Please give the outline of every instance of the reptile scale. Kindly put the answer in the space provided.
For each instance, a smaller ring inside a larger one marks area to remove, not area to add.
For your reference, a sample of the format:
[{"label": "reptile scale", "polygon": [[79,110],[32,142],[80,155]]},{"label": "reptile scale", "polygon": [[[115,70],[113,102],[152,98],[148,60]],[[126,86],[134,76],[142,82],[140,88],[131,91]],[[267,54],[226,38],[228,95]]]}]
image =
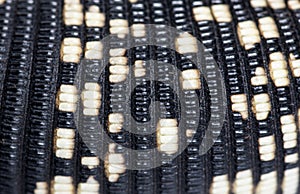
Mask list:
[{"label": "reptile scale", "polygon": [[0,194],[186,194],[300,194],[300,189],[300,129],[300,0],[0,0]]}]

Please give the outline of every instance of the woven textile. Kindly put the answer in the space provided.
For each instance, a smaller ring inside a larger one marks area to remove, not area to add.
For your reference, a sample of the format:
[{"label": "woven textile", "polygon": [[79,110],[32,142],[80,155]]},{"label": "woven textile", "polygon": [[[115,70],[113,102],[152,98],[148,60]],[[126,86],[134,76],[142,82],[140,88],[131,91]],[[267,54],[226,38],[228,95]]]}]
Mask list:
[{"label": "woven textile", "polygon": [[300,0],[0,0],[0,194],[21,194],[25,193],[42,194],[150,194],[154,193],[227,194],[299,194],[300,112]]}]

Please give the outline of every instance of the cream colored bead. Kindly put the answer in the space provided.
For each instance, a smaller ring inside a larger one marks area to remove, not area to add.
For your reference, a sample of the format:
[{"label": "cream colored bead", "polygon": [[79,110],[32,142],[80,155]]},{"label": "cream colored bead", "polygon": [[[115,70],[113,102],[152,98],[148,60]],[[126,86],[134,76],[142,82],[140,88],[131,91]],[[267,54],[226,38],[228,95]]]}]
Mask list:
[{"label": "cream colored bead", "polygon": [[278,52],[270,54],[269,59],[270,57],[270,62],[269,66],[271,74],[271,77],[276,87],[280,87],[287,86],[291,83],[290,82],[288,75],[287,64],[282,53]]},{"label": "cream colored bead", "polygon": [[122,154],[116,154],[112,153],[108,155],[108,162],[112,164],[122,164],[126,161],[125,160]]},{"label": "cream colored bead", "polygon": [[270,161],[274,159],[275,157],[275,153],[271,152],[273,153],[263,154],[260,155],[260,160],[263,161]]},{"label": "cream colored bead", "polygon": [[108,164],[108,168],[107,170],[109,174],[121,174],[125,172],[126,170],[125,166],[124,165],[114,164],[110,164],[109,166]]},{"label": "cream colored bead", "polygon": [[276,171],[261,175],[261,180],[258,184],[256,188],[256,189],[255,193],[260,194],[270,193],[271,194],[275,194],[277,190],[277,173]]},{"label": "cream colored bead", "polygon": [[255,76],[251,78],[251,85],[256,86],[266,85],[268,84],[268,80],[266,76]]},{"label": "cream colored bead", "polygon": [[49,190],[48,192],[48,183],[46,182],[37,182],[36,184],[36,188],[34,190],[34,194],[48,194]]},{"label": "cream colored bead", "polygon": [[265,71],[263,67],[257,67],[255,71],[255,75],[258,76],[265,76],[266,75]]},{"label": "cream colored bead", "polygon": [[250,0],[251,6],[254,8],[263,7],[267,7],[267,3],[266,0]]},{"label": "cream colored bead", "polygon": [[286,141],[290,141],[298,139],[297,138],[297,133],[295,132],[291,133],[287,133],[283,134],[283,139],[284,143]]},{"label": "cream colored bead", "polygon": [[109,182],[117,182],[119,178],[120,174],[125,173],[126,169],[125,163],[125,159],[123,155],[121,154],[114,153],[116,148],[116,144],[110,144],[109,147],[109,151],[105,159],[105,173],[108,178]]},{"label": "cream colored bead", "polygon": [[284,115],[286,116],[281,116],[280,119],[281,124],[286,125],[284,124],[289,124],[294,123],[294,116],[292,115]]},{"label": "cream colored bead", "polygon": [[200,74],[199,70],[195,69],[191,69],[193,70],[186,70],[181,72],[182,86],[182,87],[184,90],[188,90],[201,89]]},{"label": "cream colored bead", "polygon": [[244,112],[248,110],[248,107],[246,103],[240,103],[236,104],[232,104],[232,111],[237,112]]},{"label": "cream colored bead", "polygon": [[103,49],[103,45],[101,41],[90,41],[86,43],[86,49],[89,50],[97,50],[102,51]]},{"label": "cream colored bead", "polygon": [[63,43],[64,46],[79,46],[80,48],[81,44],[81,40],[79,38],[67,37],[69,38],[64,38]]},{"label": "cream colored bead", "polygon": [[84,7],[80,4],[65,4],[64,7],[64,11],[67,11],[70,12],[68,11],[81,12],[83,8]]},{"label": "cream colored bead", "polygon": [[85,54],[85,58],[90,59],[95,59],[93,60],[102,59],[103,57],[103,47],[102,42],[98,41],[91,41],[86,43]]},{"label": "cream colored bead", "polygon": [[300,9],[300,4],[299,0],[288,0],[288,5],[289,9],[293,10],[297,10]]},{"label": "cream colored bead", "polygon": [[220,4],[218,5],[212,5],[211,8],[213,15],[216,21],[220,23],[223,22],[231,22],[232,20],[231,11],[230,13],[229,6],[225,4]]},{"label": "cream colored bead", "polygon": [[100,13],[100,9],[96,6],[91,6],[89,9],[89,11],[85,13],[85,21],[87,26],[90,27],[103,27],[105,24],[105,15],[102,13]]},{"label": "cream colored bead", "polygon": [[128,61],[128,58],[127,57],[123,57],[119,56],[121,57],[111,57],[109,61],[110,61],[110,64],[115,65],[127,65]]},{"label": "cream colored bead", "polygon": [[146,36],[146,31],[145,24],[134,24],[131,26],[131,30],[134,37],[142,37]]},{"label": "cream colored bead", "polygon": [[120,113],[113,113],[109,114],[109,115],[108,119],[110,123],[115,123],[119,124],[124,122],[124,116]]},{"label": "cream colored bead", "polygon": [[80,39],[78,38],[64,38],[63,42],[61,46],[61,57],[64,62],[68,62],[79,63],[81,54],[82,52]]},{"label": "cream colored bead", "polygon": [[197,53],[198,51],[198,46],[196,45],[181,45],[183,46],[178,46],[177,51],[178,53],[182,54],[193,53]]},{"label": "cream colored bead", "polygon": [[123,35],[123,36],[119,36],[120,38],[124,37],[125,36],[124,35],[129,33],[129,31],[128,27],[111,27],[110,29],[110,33],[113,34],[118,34]]},{"label": "cream colored bead", "polygon": [[247,101],[247,98],[245,94],[238,94],[236,95],[232,95],[231,98],[231,102],[234,103],[243,103]]},{"label": "cream colored bead", "polygon": [[286,4],[285,4],[284,0],[267,0],[267,1],[269,5],[272,9],[282,9],[286,8]]},{"label": "cream colored bead", "polygon": [[[174,126],[175,127],[169,127],[165,126],[161,132],[165,135],[176,135],[178,132],[178,128]],[[161,126],[158,126],[159,129]]]},{"label": "cream colored bead", "polygon": [[52,185],[52,192],[56,194],[65,193],[74,193],[75,191],[74,184],[73,186],[73,181],[72,177],[66,176],[55,176]]},{"label": "cream colored bead", "polygon": [[179,139],[178,134],[177,120],[175,119],[160,119],[157,126],[157,142],[159,151],[169,154],[173,154],[177,152],[178,150],[178,143]]},{"label": "cream colored bead", "polygon": [[216,194],[223,193],[228,194],[230,189],[230,183],[228,179],[228,175],[219,175],[221,176],[217,176],[213,177],[213,181],[210,188],[210,194]]},{"label": "cream colored bead", "polygon": [[118,178],[119,180],[119,175],[117,174],[110,174],[108,178],[109,182],[117,182]]},{"label": "cream colored bead", "polygon": [[257,35],[250,35],[246,36],[242,36],[241,39],[244,45],[254,45],[255,43],[259,43],[260,41],[260,37]]},{"label": "cream colored bead", "polygon": [[237,32],[240,43],[243,47],[247,50],[253,47],[255,43],[259,43],[261,40],[259,34],[259,32],[255,23],[254,22],[254,21],[249,20],[247,21],[246,21],[238,23],[237,28]]},{"label": "cream colored bead", "polygon": [[101,89],[98,83],[88,82],[90,83],[85,83],[85,90],[82,92],[81,97],[82,95],[83,105],[84,107],[83,114],[87,116],[96,116],[99,114],[99,110],[101,106],[101,96],[100,89]]},{"label": "cream colored bead", "polygon": [[99,60],[103,58],[102,52],[100,51],[92,50],[88,50],[90,51],[86,51],[85,54],[85,58],[88,59],[95,60]]},{"label": "cream colored bead", "polygon": [[81,164],[87,166],[91,169],[95,168],[100,165],[100,161],[99,161],[98,157],[82,157],[81,160]]},{"label": "cream colored bead", "polygon": [[252,104],[252,109],[255,114],[257,120],[263,120],[267,119],[268,116],[271,109],[271,105],[269,95],[267,94],[258,94],[253,97]]},{"label": "cream colored bead", "polygon": [[199,70],[195,69],[190,69],[192,70],[188,70],[182,71],[182,72],[181,74],[183,79],[188,80],[198,79],[200,78],[200,74]]},{"label": "cream colored bead", "polygon": [[82,51],[81,47],[77,46],[64,46],[63,45],[62,50],[65,56],[66,55],[74,55],[72,54],[76,55],[80,55],[82,52]]},{"label": "cream colored bead", "polygon": [[117,133],[121,132],[123,126],[124,120],[124,116],[122,114],[118,113],[111,113],[108,118],[108,120],[109,124],[108,129],[110,133]]},{"label": "cream colored bead", "polygon": [[76,103],[78,100],[78,96],[74,95],[75,94],[65,93],[60,93],[59,96],[59,100],[64,102],[71,103]]},{"label": "cream colored bead", "polygon": [[262,156],[264,154],[275,153],[275,148],[276,150],[275,144],[269,144],[271,145],[259,146],[259,152]]},{"label": "cream colored bead", "polygon": [[185,33],[181,33],[175,40],[175,44],[177,52],[179,52],[181,54],[192,53],[196,53],[198,52],[198,48],[197,39],[195,37],[188,33],[184,32]]},{"label": "cream colored bead", "polygon": [[58,108],[60,111],[67,112],[75,112],[76,110],[76,104],[63,102],[60,102]]},{"label": "cream colored bead", "polygon": [[79,1],[64,1],[64,12],[63,17],[64,15],[64,21],[65,25],[69,26],[70,25],[82,25],[83,21],[83,8]]},{"label": "cream colored bead", "polygon": [[269,161],[274,159],[275,155],[276,148],[275,143],[275,139],[273,135],[272,136],[262,137],[264,138],[259,138],[259,147],[260,159],[263,161]]},{"label": "cream colored bead", "polygon": [[[85,15],[85,19],[88,20],[95,20],[100,22],[104,22],[105,21],[105,17],[104,14],[100,13],[90,12],[86,12]],[[99,27],[103,27],[101,26],[96,26]],[[91,27],[90,25],[89,27]]]},{"label": "cream colored bead", "polygon": [[259,145],[261,146],[275,144],[275,139],[273,135],[269,136],[259,138]]},{"label": "cream colored bead", "polygon": [[260,18],[258,22],[259,24],[259,28],[261,33],[264,37],[265,39],[274,38],[278,38],[279,36],[278,28],[277,27],[275,22],[273,18],[269,17],[263,17],[265,18]]},{"label": "cream colored bead", "polygon": [[135,61],[134,68],[134,73],[135,77],[142,77],[146,75],[145,61],[140,60],[136,60],[138,61]]},{"label": "cream colored bead", "polygon": [[213,19],[213,15],[212,17],[211,11],[209,7],[201,6],[203,7],[199,7],[193,8],[194,19],[197,21],[212,21]]},{"label": "cream colored bead", "polygon": [[73,152],[73,150],[61,149],[56,149],[55,153],[56,157],[66,159],[72,159],[73,157],[74,150]]},{"label": "cream colored bead", "polygon": [[80,183],[78,184],[78,188],[77,193],[80,194],[98,194],[99,192],[100,185],[97,180],[95,180],[92,176],[90,177],[89,178],[86,183]]},{"label": "cream colored bead", "polygon": [[74,149],[74,144],[75,146],[74,139],[66,139],[60,138],[56,140],[56,144],[57,148],[64,149]]},{"label": "cream colored bead", "polygon": [[61,128],[57,128],[56,131],[56,136],[60,138],[74,139],[75,137],[75,133],[74,129]]},{"label": "cream colored bead", "polygon": [[241,115],[243,119],[247,119],[248,117],[248,110],[247,99],[245,94],[237,94],[239,95],[235,95],[231,96],[232,107],[232,111],[235,112],[239,112]]},{"label": "cream colored bead", "polygon": [[124,82],[127,78],[127,76],[125,75],[110,75],[109,77],[109,81],[112,83],[117,83]]},{"label": "cream colored bead", "polygon": [[87,99],[94,100],[100,100],[101,98],[101,94],[97,91],[90,90],[86,90],[82,92],[82,98],[85,100],[89,100]]},{"label": "cream colored bead", "polygon": [[281,187],[282,189],[282,193],[284,194],[288,194],[297,193],[299,184],[298,185],[299,177],[299,167],[296,167],[296,168],[285,170],[284,173],[283,179]]},{"label": "cream colored bead", "polygon": [[108,130],[109,128],[109,132],[112,133],[118,133],[122,131],[122,129],[123,125],[121,124],[110,124]]},{"label": "cream colored bead", "polygon": [[[289,59],[289,65],[292,71],[294,77],[300,77],[300,60],[298,59],[299,60],[295,59],[295,58],[293,54],[290,54]],[[300,6],[300,3],[299,4]]]},{"label": "cream colored bead", "polygon": [[182,82],[182,86],[183,90],[189,90],[200,89],[201,87],[200,79],[197,80],[195,79],[191,80],[183,80]]},{"label": "cream colored bead", "polygon": [[129,73],[129,68],[128,66],[118,65],[113,65],[115,66],[111,66],[110,65],[109,70],[111,74],[116,74],[120,75],[125,74],[125,75]]},{"label": "cream colored bead", "polygon": [[251,170],[247,170],[236,173],[236,177],[235,182],[233,184],[233,192],[237,194],[239,193],[248,194],[252,194],[253,190],[253,179]]},{"label": "cream colored bead", "polygon": [[63,60],[64,62],[75,63],[79,63],[80,61],[80,57],[77,55],[63,55],[62,61]]},{"label": "cream colored bead", "polygon": [[114,19],[109,21],[110,26],[119,27],[120,26],[127,27],[128,25],[128,21],[123,19]]},{"label": "cream colored bead", "polygon": [[158,146],[158,150],[161,152],[163,152],[169,154],[173,154],[177,152],[178,150],[178,144],[166,143],[168,144],[163,143],[165,144],[161,144]]},{"label": "cream colored bead", "polygon": [[270,60],[273,61],[285,61],[285,59],[284,55],[280,52],[274,52],[276,53],[271,53],[269,56]]},{"label": "cream colored bead", "polygon": [[160,119],[158,123],[158,126],[165,127],[177,127],[178,124],[176,119]]},{"label": "cream colored bead", "polygon": [[164,135],[163,136],[159,136],[159,142],[162,144],[174,143],[177,144],[178,142],[178,136],[168,135],[170,136]]},{"label": "cream colored bead", "polygon": [[96,91],[100,91],[100,89],[101,89],[99,84],[97,83],[91,82],[87,82],[89,83],[85,83],[85,89],[88,90]]},{"label": "cream colored bead", "polygon": [[298,153],[294,153],[296,154],[287,155],[285,156],[284,161],[286,163],[291,163],[289,164],[293,163],[296,163],[298,160]]},{"label": "cream colored bead", "polygon": [[292,141],[287,141],[283,143],[284,145],[284,149],[288,149],[293,148],[297,146],[297,140],[290,140]]},{"label": "cream colored bead", "polygon": [[83,103],[84,107],[88,109],[99,109],[101,105],[100,101],[94,100],[85,100]]},{"label": "cream colored bead", "polygon": [[115,49],[110,49],[109,53],[111,57],[113,57],[124,56],[126,52],[126,49],[124,48],[117,48]]},{"label": "cream colored bead", "polygon": [[185,45],[196,45],[197,43],[197,39],[194,37],[179,37],[176,39],[176,43],[178,46]]}]

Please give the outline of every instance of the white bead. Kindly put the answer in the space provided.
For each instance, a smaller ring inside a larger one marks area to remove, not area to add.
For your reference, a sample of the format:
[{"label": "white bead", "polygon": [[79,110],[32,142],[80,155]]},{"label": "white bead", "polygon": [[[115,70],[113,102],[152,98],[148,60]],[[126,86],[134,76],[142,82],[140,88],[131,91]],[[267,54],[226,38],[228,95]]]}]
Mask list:
[{"label": "white bead", "polygon": [[123,125],[121,124],[110,124],[109,127],[109,129],[108,129],[110,133],[118,133],[122,131],[122,129]]},{"label": "white bead", "polygon": [[109,64],[116,65],[127,65],[128,61],[127,57],[111,57],[109,61],[111,63]]},{"label": "white bead", "polygon": [[85,100],[89,99],[92,100],[100,100],[101,98],[101,93],[97,91],[90,90],[86,90],[82,92],[82,98]]},{"label": "white bead", "polygon": [[57,148],[66,149],[74,149],[75,143],[74,144],[74,139],[67,139],[59,138],[56,140],[56,144]]},{"label": "white bead", "polygon": [[198,79],[194,79],[192,80],[183,80],[182,84],[182,88],[185,90],[188,90],[201,89],[201,86],[200,79],[196,80]]},{"label": "white bead", "polygon": [[176,119],[160,119],[158,125],[161,127],[177,127],[177,123],[178,124]]},{"label": "white bead", "polygon": [[61,158],[68,159],[72,159],[73,157],[73,150],[61,149],[57,149],[55,152],[56,157]]},{"label": "white bead", "polygon": [[127,66],[117,65],[113,65],[115,66],[110,66],[109,69],[110,73],[113,74],[123,74],[127,75],[129,72],[129,67]]},{"label": "white bead", "polygon": [[200,74],[199,70],[195,69],[190,69],[192,70],[186,70],[181,72],[182,76],[183,79],[186,80],[198,79],[200,78]]},{"label": "white bead", "polygon": [[75,137],[75,133],[74,129],[58,128],[56,130],[57,137],[70,139],[74,139]]},{"label": "white bead", "polygon": [[109,77],[109,81],[112,83],[117,83],[124,82],[127,78],[127,76],[125,75],[110,75]]},{"label": "white bead", "polygon": [[110,49],[109,53],[111,57],[124,56],[126,52],[126,49],[122,48],[119,48],[115,49]]},{"label": "white bead", "polygon": [[85,89],[88,90],[96,91],[100,91],[100,89],[101,89],[99,84],[98,83],[88,82],[90,83],[85,83]]}]

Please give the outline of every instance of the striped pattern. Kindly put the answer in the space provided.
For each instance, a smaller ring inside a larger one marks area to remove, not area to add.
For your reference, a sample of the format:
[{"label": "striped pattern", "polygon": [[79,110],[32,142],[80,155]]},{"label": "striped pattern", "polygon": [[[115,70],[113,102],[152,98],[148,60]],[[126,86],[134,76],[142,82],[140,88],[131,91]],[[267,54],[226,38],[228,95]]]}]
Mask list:
[{"label": "striped pattern", "polygon": [[[299,172],[300,81],[300,0],[107,0],[0,0],[0,194],[29,193],[39,194],[156,193],[183,193],[238,194],[269,193],[296,194],[300,192],[299,181]],[[199,154],[206,147],[201,144],[208,140],[207,133],[216,139],[214,143],[203,156]],[[222,103],[227,107],[224,124],[213,119],[220,118]],[[221,94],[217,88],[223,80],[226,91],[225,101],[220,101]],[[155,161],[163,164],[151,169]],[[110,34],[110,42],[101,41]],[[131,154],[130,149],[139,150],[138,154]],[[110,142],[104,141],[105,134],[110,138]],[[139,170],[127,169],[130,164]],[[77,81],[79,75],[86,82]],[[214,70],[217,66],[220,70],[220,75]],[[180,32],[175,33],[167,25]],[[155,24],[151,29],[146,24]],[[159,152],[154,156],[154,147]],[[176,156],[173,160],[169,160],[170,156]]]}]

